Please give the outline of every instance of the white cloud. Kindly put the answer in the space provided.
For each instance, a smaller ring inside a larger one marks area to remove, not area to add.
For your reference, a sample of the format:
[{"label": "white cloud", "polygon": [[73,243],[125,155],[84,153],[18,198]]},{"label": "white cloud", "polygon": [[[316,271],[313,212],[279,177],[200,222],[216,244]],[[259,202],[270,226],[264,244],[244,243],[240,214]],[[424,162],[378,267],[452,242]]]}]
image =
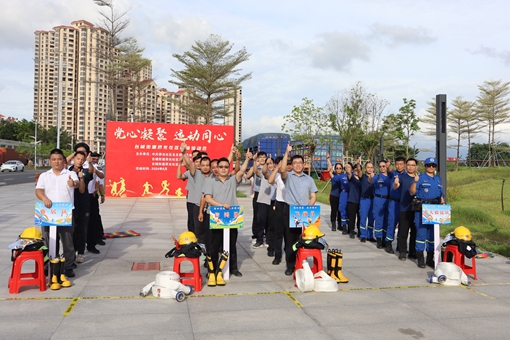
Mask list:
[{"label": "white cloud", "polygon": [[248,120],[243,120],[242,132],[242,136],[243,140],[259,133],[266,132],[281,132],[281,127],[285,121],[284,120],[283,116],[270,116],[264,115],[257,120],[253,120],[247,121]]},{"label": "white cloud", "polygon": [[508,50],[498,51],[497,49],[488,47],[482,45],[476,50],[472,51],[468,49],[468,51],[472,54],[481,54],[491,58],[498,59],[500,59],[506,66],[510,66],[510,50]]},{"label": "white cloud", "polygon": [[370,48],[361,35],[353,33],[333,31],[317,35],[320,39],[305,49],[305,52],[311,59],[313,66],[321,69],[334,69],[342,72],[349,71],[354,60],[358,60],[369,61]]},{"label": "white cloud", "polygon": [[379,23],[375,23],[370,26],[372,33],[372,38],[379,39],[386,42],[387,46],[393,47],[404,44],[410,44],[419,45],[432,43],[438,39],[430,35],[428,30],[422,27],[406,27],[398,25],[384,25]]},{"label": "white cloud", "polygon": [[153,30],[152,32],[152,36],[157,43],[168,43],[174,49],[180,51],[186,51],[198,40],[205,40],[213,32],[212,28],[204,18],[193,17],[182,20],[176,20],[170,15],[158,19],[156,22],[152,23]]}]

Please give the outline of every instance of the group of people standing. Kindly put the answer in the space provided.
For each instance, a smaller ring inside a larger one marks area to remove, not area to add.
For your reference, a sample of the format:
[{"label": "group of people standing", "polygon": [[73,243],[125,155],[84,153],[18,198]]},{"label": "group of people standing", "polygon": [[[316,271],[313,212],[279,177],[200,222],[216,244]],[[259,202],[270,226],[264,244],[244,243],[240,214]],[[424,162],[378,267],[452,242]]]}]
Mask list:
[{"label": "group of people standing", "polygon": [[[210,160],[207,155],[197,150],[192,151],[192,161],[186,153],[187,146],[184,142],[181,146],[182,162],[187,169],[183,174],[179,166],[176,178],[187,181],[188,229],[196,234],[198,243],[203,244],[206,250],[207,256],[214,267],[209,273],[208,286],[224,285],[225,282],[219,273],[221,260],[220,255],[223,249],[223,231],[209,228],[209,206],[224,206],[227,210],[230,206],[237,205],[236,190],[243,178],[254,178],[254,222],[252,227],[254,248],[261,248],[267,244],[267,256],[274,257],[273,264],[280,265],[285,251],[286,270],[285,275],[293,275],[297,253],[293,249],[293,245],[298,241],[302,231],[301,228],[290,228],[289,209],[291,205],[310,205],[315,203],[317,189],[312,178],[304,173],[304,159],[301,155],[288,156],[293,147],[288,146],[284,155],[273,159],[261,151],[254,155],[248,150],[245,155],[245,161],[239,166],[241,156],[234,146],[228,157]],[[239,277],[243,276],[238,268],[236,243],[238,233],[237,229],[230,229],[230,274]],[[236,168],[230,173],[230,165],[235,155],[237,157]],[[248,170],[248,164],[251,160],[254,164]]]},{"label": "group of people standing", "polygon": [[[91,151],[87,143],[77,143],[74,148],[74,152],[65,158],[61,149],[55,149],[50,152],[50,161],[51,169],[41,174],[37,180],[35,194],[44,204],[46,208],[51,208],[53,202],[73,202],[73,208],[72,216],[74,220],[71,227],[57,227],[57,249],[56,254],[58,254],[59,240],[62,244],[63,255],[65,258],[65,276],[70,277],[75,277],[74,269],[81,263],[85,262],[84,255],[85,249],[92,254],[97,254],[101,253],[95,246],[100,245],[105,245],[104,238],[104,231],[99,210],[99,199],[102,204],[105,200],[104,183],[104,174],[97,166],[100,155]],[[49,241],[49,227],[43,227],[42,231],[45,242]]]},{"label": "group of people standing", "polygon": [[[336,163],[333,168],[328,154],[327,158],[332,186],[330,195],[331,213],[331,227],[332,231],[340,230],[351,238],[359,237],[362,244],[368,241],[375,242],[378,249],[383,249],[390,254],[394,253],[392,241],[397,238],[397,250],[400,260],[405,261],[407,257],[411,259],[417,259],[417,263],[420,268],[425,268],[425,264],[433,267],[434,236],[433,227],[422,223],[421,209],[413,209],[412,202],[415,197],[422,202],[430,204],[444,204],[445,200],[440,177],[436,176],[437,160],[432,157],[425,160],[425,173],[421,174],[417,172],[418,161],[413,158],[406,159],[402,157],[395,158],[395,169],[392,170],[390,161],[383,160],[378,163],[379,173],[375,173],[374,165],[370,162],[365,163],[365,169],[363,173],[360,158],[356,164],[348,163],[344,164]],[[426,262],[423,251],[427,251]],[[407,244],[409,238],[409,255]],[[354,228],[357,224],[357,234]],[[397,236],[394,232],[398,228]]]}]

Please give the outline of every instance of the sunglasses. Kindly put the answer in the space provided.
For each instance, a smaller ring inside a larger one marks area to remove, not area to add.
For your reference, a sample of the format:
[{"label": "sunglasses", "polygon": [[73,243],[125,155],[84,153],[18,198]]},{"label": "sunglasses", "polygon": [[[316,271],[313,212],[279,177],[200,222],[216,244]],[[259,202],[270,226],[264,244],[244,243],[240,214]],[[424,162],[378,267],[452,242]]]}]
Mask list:
[{"label": "sunglasses", "polygon": [[435,164],[429,164],[425,165],[425,167],[437,167],[437,165]]}]

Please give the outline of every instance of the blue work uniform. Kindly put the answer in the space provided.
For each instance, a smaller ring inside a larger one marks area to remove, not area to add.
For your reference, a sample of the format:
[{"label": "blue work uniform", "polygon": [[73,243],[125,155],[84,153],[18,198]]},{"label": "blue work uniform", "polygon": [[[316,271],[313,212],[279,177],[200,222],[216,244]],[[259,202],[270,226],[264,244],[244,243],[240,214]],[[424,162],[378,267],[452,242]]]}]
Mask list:
[{"label": "blue work uniform", "polygon": [[383,174],[376,174],[372,180],[372,182],[374,189],[373,212],[374,222],[374,229],[375,237],[378,238],[384,239],[386,235],[387,226],[388,206],[391,177]]},{"label": "blue work uniform", "polygon": [[390,189],[388,207],[388,215],[387,230],[386,234],[385,241],[391,243],[394,239],[394,235],[396,226],[399,222],[400,218],[400,207],[401,189],[400,185],[396,190],[392,188],[395,181],[395,176],[399,176],[399,181],[405,173],[405,171],[399,173],[397,170],[393,170],[393,175],[390,182]]},{"label": "blue work uniform", "polygon": [[[440,204],[441,200],[441,197],[444,197],[441,178],[438,176],[431,177],[425,173],[420,175],[419,176],[419,180],[416,184],[416,189],[415,196],[420,199],[424,200],[424,203],[429,204]],[[423,250],[430,252],[434,251],[434,226],[430,225],[422,224],[422,213],[421,212],[415,212],[415,225],[417,229],[416,244],[416,252],[423,252]]]},{"label": "blue work uniform", "polygon": [[350,185],[349,180],[347,174],[341,174],[337,176],[334,177],[337,178],[338,176],[338,180],[340,183],[340,198],[339,205],[338,209],[341,215],[341,224],[342,226],[346,226],[348,225],[349,217],[347,212],[347,208],[349,195],[349,191]]},{"label": "blue work uniform", "polygon": [[374,223],[373,212],[373,208],[374,188],[372,184],[368,182],[368,176],[364,173],[360,179],[361,185],[360,210],[359,208],[360,220],[360,238],[374,238],[373,231]]}]

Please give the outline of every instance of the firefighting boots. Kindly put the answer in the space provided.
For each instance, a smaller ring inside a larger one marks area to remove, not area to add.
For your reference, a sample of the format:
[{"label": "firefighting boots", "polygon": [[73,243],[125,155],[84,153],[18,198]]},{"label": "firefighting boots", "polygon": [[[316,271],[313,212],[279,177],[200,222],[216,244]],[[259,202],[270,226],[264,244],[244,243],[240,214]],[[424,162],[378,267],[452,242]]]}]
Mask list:
[{"label": "firefighting boots", "polygon": [[50,262],[51,278],[50,289],[53,290],[58,290],[62,287],[59,281],[60,271],[60,261],[57,257],[56,259],[51,259]]},{"label": "firefighting boots", "polygon": [[66,261],[64,257],[60,257],[60,261],[59,259],[60,265],[59,282],[61,285],[61,287],[71,287],[72,283],[68,280],[65,274],[65,261]]},{"label": "firefighting boots", "polygon": [[208,280],[207,285],[211,287],[217,286],[216,285],[216,278],[214,266],[213,262],[210,256],[206,255],[206,260],[208,268]]},{"label": "firefighting boots", "polygon": [[223,277],[223,275],[222,271],[226,264],[228,259],[228,253],[224,251],[220,256],[220,258],[216,275],[216,283],[218,286],[222,286],[226,285],[226,283]]}]

